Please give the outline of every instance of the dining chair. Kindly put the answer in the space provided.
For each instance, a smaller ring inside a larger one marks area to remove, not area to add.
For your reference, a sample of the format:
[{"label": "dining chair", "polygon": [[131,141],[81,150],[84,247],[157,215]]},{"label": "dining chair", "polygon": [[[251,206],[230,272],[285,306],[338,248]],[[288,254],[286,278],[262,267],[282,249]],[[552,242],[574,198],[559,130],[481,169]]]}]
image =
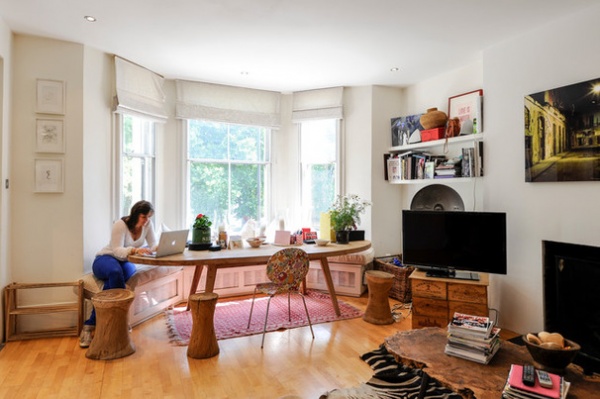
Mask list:
[{"label": "dining chair", "polygon": [[288,318],[291,323],[291,303],[290,298],[292,293],[297,294],[301,296],[313,339],[314,335],[310,318],[304,295],[300,292],[300,284],[304,281],[309,270],[310,261],[306,252],[298,248],[284,248],[271,256],[267,262],[266,271],[267,276],[270,282],[260,283],[256,285],[253,295],[248,324],[248,329],[251,323],[255,297],[259,292],[268,296],[261,346],[263,349],[271,299],[277,294],[288,293]]}]

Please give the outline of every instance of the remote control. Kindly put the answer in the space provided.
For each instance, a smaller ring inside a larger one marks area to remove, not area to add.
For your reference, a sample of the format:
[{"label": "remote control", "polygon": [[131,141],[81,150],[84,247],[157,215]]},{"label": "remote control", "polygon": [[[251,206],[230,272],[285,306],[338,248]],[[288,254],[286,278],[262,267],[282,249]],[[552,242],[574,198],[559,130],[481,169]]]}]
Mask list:
[{"label": "remote control", "polygon": [[527,386],[534,386],[535,384],[535,370],[533,365],[524,365],[523,367],[523,371],[522,380],[523,384]]},{"label": "remote control", "polygon": [[536,371],[538,379],[540,386],[544,387],[545,388],[552,388],[553,384],[552,379],[551,379],[549,374],[545,371],[537,369]]}]

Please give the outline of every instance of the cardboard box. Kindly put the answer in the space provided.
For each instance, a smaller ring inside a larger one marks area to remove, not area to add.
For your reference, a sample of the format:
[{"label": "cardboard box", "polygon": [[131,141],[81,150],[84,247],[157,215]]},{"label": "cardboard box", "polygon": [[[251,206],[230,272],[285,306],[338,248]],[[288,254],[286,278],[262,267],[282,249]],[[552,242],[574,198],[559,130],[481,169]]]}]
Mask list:
[{"label": "cardboard box", "polygon": [[437,128],[429,129],[421,131],[421,138],[422,142],[437,140],[444,138],[445,131],[445,127],[439,127]]}]

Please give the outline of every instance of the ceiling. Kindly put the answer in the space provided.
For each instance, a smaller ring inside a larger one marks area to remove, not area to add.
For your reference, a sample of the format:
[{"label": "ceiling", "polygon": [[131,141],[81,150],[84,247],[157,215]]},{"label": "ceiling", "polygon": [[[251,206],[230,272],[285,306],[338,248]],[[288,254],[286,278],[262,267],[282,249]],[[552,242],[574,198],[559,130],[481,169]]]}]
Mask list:
[{"label": "ceiling", "polygon": [[[0,0],[0,16],[15,33],[41,36],[79,43],[129,60],[171,79],[185,79],[286,92],[324,87],[373,85],[406,86],[481,59],[481,50],[568,14],[581,12],[598,4],[597,0],[270,0]],[[83,20],[87,14],[98,20],[92,23]]]}]

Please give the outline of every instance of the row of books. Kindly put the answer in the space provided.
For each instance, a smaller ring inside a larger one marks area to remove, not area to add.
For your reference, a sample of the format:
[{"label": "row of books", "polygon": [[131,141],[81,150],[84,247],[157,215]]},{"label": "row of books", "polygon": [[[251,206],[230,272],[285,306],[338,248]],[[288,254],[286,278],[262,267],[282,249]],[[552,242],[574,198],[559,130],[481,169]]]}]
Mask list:
[{"label": "row of books", "polygon": [[454,159],[448,159],[444,156],[438,155],[433,155],[426,152],[418,151],[409,151],[397,154],[390,154],[387,160],[387,172],[388,180],[393,183],[405,180],[432,179],[437,179],[461,177],[478,177],[483,176],[483,142],[477,142],[475,147],[463,148],[460,156]]},{"label": "row of books", "polygon": [[570,383],[566,381],[563,377],[553,373],[548,373],[552,383],[552,387],[542,387],[537,377],[535,380],[534,385],[530,386],[525,384],[522,380],[523,370],[523,365],[512,364],[508,376],[502,395],[503,399],[566,399],[570,387]]},{"label": "row of books", "polygon": [[470,315],[456,312],[448,326],[448,341],[445,347],[445,354],[462,358],[487,365],[500,348],[500,328],[494,326],[494,322],[487,317]]}]

